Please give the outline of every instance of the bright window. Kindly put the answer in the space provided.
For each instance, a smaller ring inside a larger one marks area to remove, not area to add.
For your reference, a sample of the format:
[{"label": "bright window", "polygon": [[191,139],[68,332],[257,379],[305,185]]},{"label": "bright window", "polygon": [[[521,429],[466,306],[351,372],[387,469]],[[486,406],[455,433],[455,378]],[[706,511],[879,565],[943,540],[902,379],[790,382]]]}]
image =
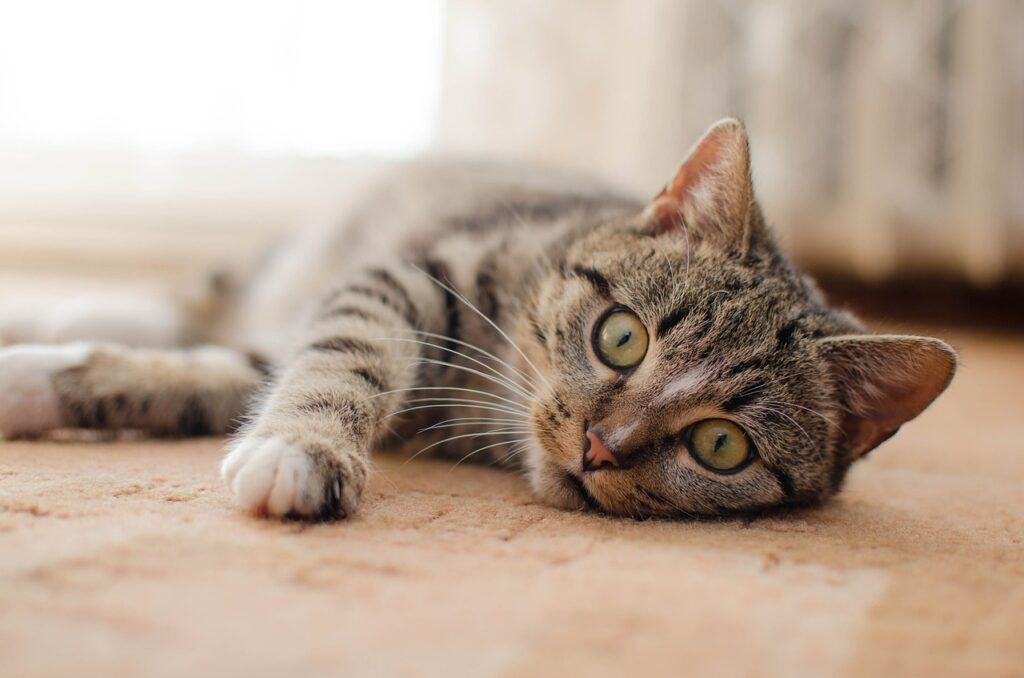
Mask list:
[{"label": "bright window", "polygon": [[80,147],[170,152],[216,149],[261,153],[332,155],[365,153],[404,154],[421,149],[430,141],[439,89],[443,4],[442,0],[184,0],[164,1],[122,0],[27,0],[0,5],[0,147]]}]

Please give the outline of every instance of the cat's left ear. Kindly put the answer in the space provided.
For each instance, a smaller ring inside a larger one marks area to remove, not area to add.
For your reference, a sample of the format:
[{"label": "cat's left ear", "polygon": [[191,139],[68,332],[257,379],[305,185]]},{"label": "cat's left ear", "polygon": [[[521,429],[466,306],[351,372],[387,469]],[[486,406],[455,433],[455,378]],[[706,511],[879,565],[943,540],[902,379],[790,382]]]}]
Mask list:
[{"label": "cat's left ear", "polygon": [[906,422],[920,414],[951,382],[957,366],[957,355],[953,348],[941,340],[924,337],[888,335],[851,335],[821,339],[820,347],[831,372],[842,404],[840,427],[844,439],[843,443],[851,459],[864,455],[893,435]]},{"label": "cat's left ear", "polygon": [[650,203],[644,213],[645,225],[659,235],[685,229],[687,234],[729,249],[748,250],[754,230],[761,227],[760,211],[755,201],[751,177],[748,135],[742,123],[735,118],[726,118],[713,125],[691,150],[671,181]]}]

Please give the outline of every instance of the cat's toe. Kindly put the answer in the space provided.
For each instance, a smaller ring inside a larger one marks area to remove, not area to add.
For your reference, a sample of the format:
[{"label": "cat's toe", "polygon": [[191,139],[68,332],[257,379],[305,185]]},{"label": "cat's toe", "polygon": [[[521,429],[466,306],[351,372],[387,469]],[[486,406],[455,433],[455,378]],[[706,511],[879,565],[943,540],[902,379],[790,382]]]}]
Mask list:
[{"label": "cat's toe", "polygon": [[60,400],[53,378],[61,371],[79,366],[85,363],[93,347],[87,344],[41,345],[24,344],[0,349],[0,434],[7,438],[35,435],[60,427],[62,423]]},{"label": "cat's toe", "polygon": [[295,443],[280,437],[259,438],[245,438],[231,450],[222,463],[222,474],[232,491],[237,505],[250,512],[276,517],[296,517],[306,519],[330,520],[344,517],[354,512],[357,506],[362,487],[362,473],[355,473],[352,464],[344,464],[337,454],[320,445]]}]

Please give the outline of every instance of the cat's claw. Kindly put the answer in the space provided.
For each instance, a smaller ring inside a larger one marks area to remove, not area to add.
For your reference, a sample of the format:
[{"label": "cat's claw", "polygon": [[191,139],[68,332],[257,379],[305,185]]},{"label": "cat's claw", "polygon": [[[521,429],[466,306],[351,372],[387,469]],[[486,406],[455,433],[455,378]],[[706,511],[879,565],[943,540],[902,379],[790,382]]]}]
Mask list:
[{"label": "cat's claw", "polygon": [[221,474],[231,490],[237,505],[249,512],[276,517],[296,517],[306,519],[335,519],[348,516],[355,511],[362,488],[363,474],[347,469],[331,454],[319,445],[305,446],[278,436],[268,437],[251,436],[237,442],[222,462]]}]

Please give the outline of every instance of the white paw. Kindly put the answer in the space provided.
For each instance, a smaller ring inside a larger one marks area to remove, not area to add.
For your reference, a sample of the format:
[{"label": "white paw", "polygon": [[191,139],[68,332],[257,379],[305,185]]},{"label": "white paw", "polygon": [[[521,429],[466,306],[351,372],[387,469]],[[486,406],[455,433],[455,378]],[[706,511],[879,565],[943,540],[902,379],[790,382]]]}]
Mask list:
[{"label": "white paw", "polygon": [[331,519],[350,515],[356,508],[362,487],[362,474],[354,474],[339,463],[324,449],[304,447],[280,437],[262,437],[250,436],[236,443],[222,462],[221,473],[231,490],[237,505],[250,512],[278,517],[290,516],[318,519]]},{"label": "white paw", "polygon": [[93,345],[77,343],[51,346],[43,345],[17,345],[0,350],[0,432],[5,438],[35,434],[58,428],[62,425],[59,398],[53,383],[53,376],[66,369],[83,365],[93,349]]}]

